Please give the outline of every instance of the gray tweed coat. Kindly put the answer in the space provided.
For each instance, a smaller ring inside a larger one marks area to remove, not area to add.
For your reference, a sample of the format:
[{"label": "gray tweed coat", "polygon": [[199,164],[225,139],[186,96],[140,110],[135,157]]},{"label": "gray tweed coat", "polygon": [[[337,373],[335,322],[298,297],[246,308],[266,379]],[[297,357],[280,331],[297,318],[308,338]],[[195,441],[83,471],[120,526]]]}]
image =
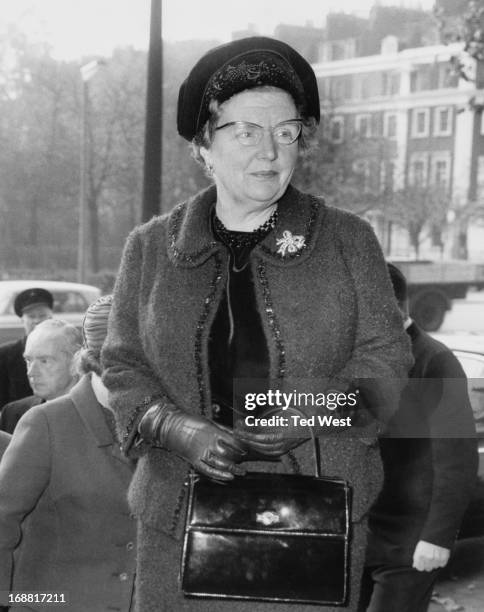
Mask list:
[{"label": "gray tweed coat", "polygon": [[[160,398],[188,411],[210,415],[211,405],[208,365],[208,336],[226,283],[228,254],[224,246],[214,240],[210,227],[210,213],[217,196],[213,186],[164,215],[136,228],[129,236],[116,283],[108,333],[102,356],[105,369],[103,379],[109,390],[126,451],[141,455],[130,491],[131,507],[145,527],[179,539],[182,533],[187,462],[167,451],[132,447],[138,421],[152,402]],[[397,397],[412,361],[409,345],[394,298],[379,244],[369,224],[354,215],[326,206],[320,198],[309,196],[289,187],[279,204],[277,226],[250,254],[257,302],[269,352],[272,379],[299,379],[334,378],[344,381],[368,377],[380,377],[385,400],[378,404],[383,411],[396,407]],[[321,457],[323,473],[348,479],[353,489],[353,523],[363,520],[381,485],[381,466],[374,437],[347,439],[335,435],[323,440]],[[304,248],[281,255],[277,241],[287,231],[304,238]],[[311,448],[306,443],[294,452],[303,472],[311,472]],[[141,590],[149,587],[142,579]]]}]

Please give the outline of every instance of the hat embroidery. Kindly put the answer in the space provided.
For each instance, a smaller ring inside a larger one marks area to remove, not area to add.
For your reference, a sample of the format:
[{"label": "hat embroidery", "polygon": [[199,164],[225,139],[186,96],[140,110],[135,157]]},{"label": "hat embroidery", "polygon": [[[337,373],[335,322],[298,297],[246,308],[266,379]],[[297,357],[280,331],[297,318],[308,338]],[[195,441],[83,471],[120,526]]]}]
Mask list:
[{"label": "hat embroidery", "polygon": [[282,238],[276,239],[276,243],[279,247],[277,253],[281,254],[282,256],[286,256],[287,253],[291,254],[295,253],[305,247],[305,237],[302,235],[293,235],[291,231],[287,230],[283,230]]},{"label": "hat embroidery", "polygon": [[[208,82],[201,106],[206,109],[212,97],[221,101],[229,98],[236,93],[248,87],[263,85],[272,85],[290,91],[299,104],[304,102],[304,89],[300,80],[292,66],[283,58],[271,56],[260,59],[261,52],[254,52],[257,61],[250,62],[243,58],[238,64],[236,60],[222,67],[214,73]],[[268,52],[262,55],[270,55]]]},{"label": "hat embroidery", "polygon": [[269,69],[262,60],[259,64],[249,64],[244,61],[237,66],[229,65],[227,68],[227,76],[230,78],[246,78],[249,80],[255,80],[259,78],[264,71],[269,72]]}]

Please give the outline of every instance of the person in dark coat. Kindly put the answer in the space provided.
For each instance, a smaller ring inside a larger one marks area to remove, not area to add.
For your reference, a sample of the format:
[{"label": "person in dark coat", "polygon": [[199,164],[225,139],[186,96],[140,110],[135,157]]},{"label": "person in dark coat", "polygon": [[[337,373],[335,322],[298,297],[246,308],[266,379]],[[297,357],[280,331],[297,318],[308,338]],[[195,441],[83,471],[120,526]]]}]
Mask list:
[{"label": "person in dark coat", "polygon": [[17,341],[9,342],[0,346],[0,410],[7,403],[32,395],[32,390],[30,386],[23,356],[27,337],[37,324],[52,317],[53,297],[50,292],[42,288],[32,288],[21,292],[17,296],[14,303],[15,314],[22,319],[25,332],[25,336]]},{"label": "person in dark coat", "polygon": [[[132,609],[136,548],[136,528],[127,503],[127,491],[134,467],[133,462],[122,454],[115,433],[114,416],[108,407],[107,392],[101,381],[99,355],[105,337],[111,298],[102,297],[89,307],[83,324],[84,344],[80,357],[81,379],[67,395],[34,407],[20,419],[0,466],[0,592],[11,591],[65,593],[67,604],[60,606],[71,612],[104,612],[108,610],[128,612]],[[12,612],[44,610],[46,605],[32,603],[10,607]]]},{"label": "person in dark coat", "polygon": [[27,337],[23,358],[34,394],[16,401],[6,404],[0,414],[0,429],[12,433],[19,420],[30,408],[43,402],[57,398],[67,393],[77,381],[79,377],[74,362],[74,357],[81,345],[81,334],[76,327],[59,319],[49,319],[40,323]]},{"label": "person in dark coat", "polygon": [[388,264],[396,298],[404,319],[404,326],[411,340],[415,362],[409,374],[410,380],[403,394],[401,407],[388,426],[387,436],[379,439],[385,477],[383,488],[370,513],[367,557],[360,610],[371,612],[426,612],[440,569],[447,564],[462,518],[475,486],[478,457],[473,416],[468,396],[466,376],[459,362],[450,349],[421,330],[409,316],[406,279],[396,266]]},{"label": "person in dark coat", "polygon": [[[244,470],[315,473],[309,433],[287,440],[282,429],[246,431],[233,418],[233,386],[235,378],[272,380],[289,385],[295,379],[329,380],[344,393],[358,380],[375,377],[380,385],[404,377],[411,363],[409,343],[403,332],[381,250],[370,226],[358,217],[325,205],[323,200],[300,192],[289,184],[300,154],[308,149],[321,115],[315,74],[306,60],[284,42],[264,37],[251,37],[214,48],[200,59],[180,88],[178,107],[178,132],[193,145],[194,153],[215,181],[211,187],[133,231],[127,241],[116,284],[107,340],[103,352],[105,382],[117,417],[125,451],[140,458],[130,491],[131,506],[138,519],[139,539],[136,592],[139,612],[185,610],[286,612],[294,605],[268,602],[189,599],[183,596],[178,580],[183,521],[187,503],[185,479],[190,468],[217,481],[243,479]],[[348,480],[353,492],[351,527],[349,592],[344,610],[356,610],[366,537],[366,514],[381,485],[381,468],[374,428],[370,427],[366,436],[350,438],[335,433],[321,442],[321,472]],[[400,392],[398,381],[381,393],[384,401],[370,405],[377,418],[386,418]],[[314,606],[300,604],[297,611],[315,610]],[[325,409],[307,406],[307,411],[323,413]]]}]

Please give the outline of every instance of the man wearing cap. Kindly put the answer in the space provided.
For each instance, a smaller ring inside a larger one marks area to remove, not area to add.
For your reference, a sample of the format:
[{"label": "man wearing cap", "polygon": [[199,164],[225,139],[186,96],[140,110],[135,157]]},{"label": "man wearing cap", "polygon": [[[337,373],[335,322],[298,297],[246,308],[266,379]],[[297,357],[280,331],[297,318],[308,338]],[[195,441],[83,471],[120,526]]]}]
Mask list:
[{"label": "man wearing cap", "polygon": [[42,288],[30,288],[18,294],[14,303],[14,310],[17,316],[22,319],[25,335],[22,339],[0,345],[0,410],[8,403],[32,395],[32,389],[29,383],[23,355],[27,338],[33,329],[41,322],[52,317],[53,297],[50,292]]},{"label": "man wearing cap", "polygon": [[78,376],[75,370],[74,357],[81,344],[81,338],[80,333],[76,327],[59,319],[50,319],[40,323],[27,337],[23,358],[26,364],[28,378],[33,390],[33,394],[5,405],[0,415],[0,429],[12,433],[18,421],[25,412],[34,406],[61,396],[67,393],[78,380]]}]

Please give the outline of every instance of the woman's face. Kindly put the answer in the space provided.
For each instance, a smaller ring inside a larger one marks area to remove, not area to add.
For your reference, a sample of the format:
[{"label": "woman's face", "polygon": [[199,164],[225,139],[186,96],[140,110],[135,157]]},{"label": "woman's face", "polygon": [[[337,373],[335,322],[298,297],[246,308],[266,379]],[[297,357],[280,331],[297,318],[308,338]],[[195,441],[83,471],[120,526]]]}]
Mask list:
[{"label": "woman's face", "polygon": [[[228,126],[215,132],[210,149],[201,148],[201,153],[206,163],[212,166],[219,202],[240,205],[252,210],[261,209],[274,203],[283,195],[289,183],[298,159],[298,140],[289,145],[276,143],[270,129],[264,129],[262,139],[257,145],[245,146],[236,139],[234,126]],[[274,88],[270,90],[247,90],[233,96],[220,107],[220,115],[217,126],[236,121],[250,122],[268,128],[272,128],[282,122],[299,118],[292,96],[285,91]]]}]

